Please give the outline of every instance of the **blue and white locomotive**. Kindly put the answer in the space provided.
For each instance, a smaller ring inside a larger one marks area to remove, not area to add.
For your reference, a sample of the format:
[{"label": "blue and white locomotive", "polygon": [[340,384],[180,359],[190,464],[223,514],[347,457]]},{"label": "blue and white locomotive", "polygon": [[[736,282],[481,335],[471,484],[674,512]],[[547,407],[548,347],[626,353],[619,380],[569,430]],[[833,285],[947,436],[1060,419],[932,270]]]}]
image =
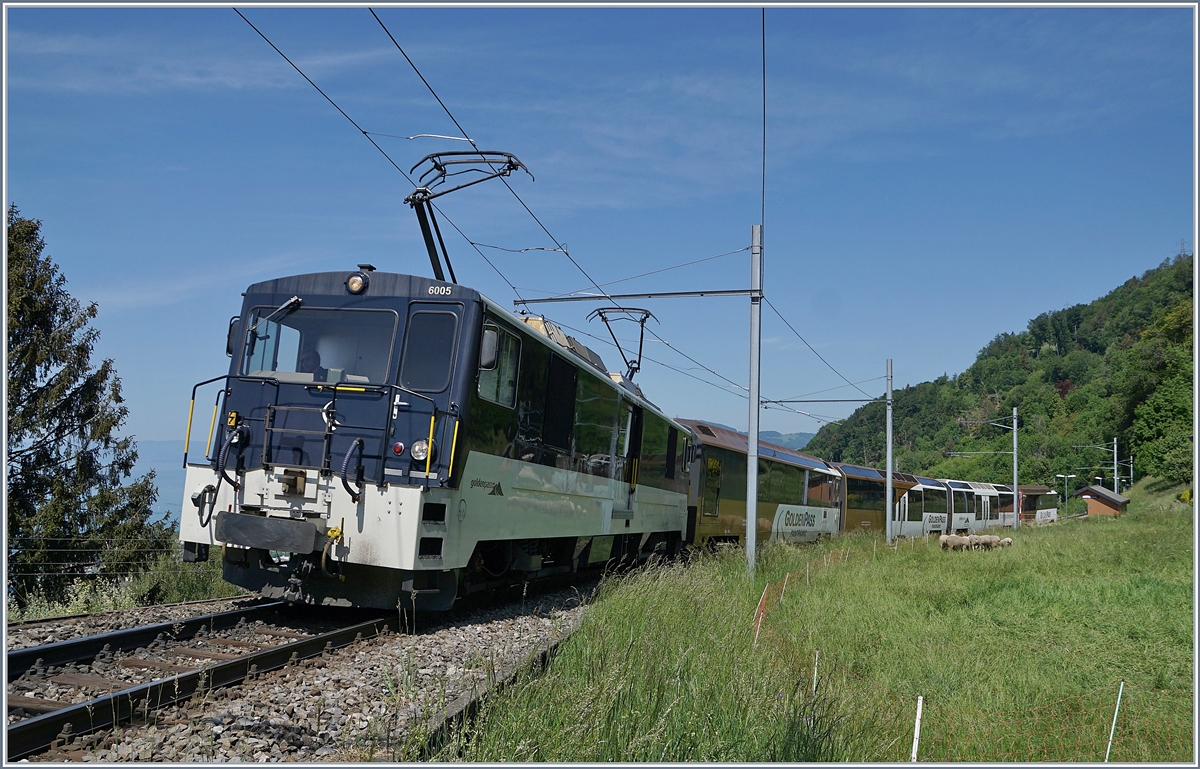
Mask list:
[{"label": "blue and white locomotive", "polygon": [[468,287],[420,277],[384,273],[362,264],[357,271],[298,275],[252,284],[228,333],[229,373],[194,387],[192,406],[201,387],[218,388],[205,456],[185,453],[186,485],[180,532],[186,560],[204,560],[219,546],[225,580],[269,596],[309,604],[442,610],[459,596],[492,586],[568,572],[618,559],[631,560],[680,551],[687,528],[689,431],[650,403],[634,384],[606,371],[600,357],[541,317],[517,316]]}]

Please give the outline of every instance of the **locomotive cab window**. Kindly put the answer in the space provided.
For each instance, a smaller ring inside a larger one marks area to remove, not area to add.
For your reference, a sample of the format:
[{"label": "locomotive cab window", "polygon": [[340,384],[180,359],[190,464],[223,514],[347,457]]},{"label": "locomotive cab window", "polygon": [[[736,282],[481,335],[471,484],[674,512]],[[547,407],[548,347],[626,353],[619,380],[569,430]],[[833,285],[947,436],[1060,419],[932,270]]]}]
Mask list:
[{"label": "locomotive cab window", "polygon": [[400,382],[403,387],[418,392],[442,392],[449,384],[456,343],[458,316],[453,312],[442,310],[414,309],[419,306],[415,304],[407,323],[404,350],[402,355]]},{"label": "locomotive cab window", "polygon": [[518,365],[520,358],[520,339],[502,330],[494,324],[489,323],[484,325],[480,366],[477,389],[481,399],[509,408],[515,406]]},{"label": "locomotive cab window", "polygon": [[277,309],[261,306],[251,312],[242,355],[242,374],[248,376],[269,377],[288,382],[348,382],[381,383],[386,380],[397,318],[395,311],[380,310],[302,308],[281,317]]}]

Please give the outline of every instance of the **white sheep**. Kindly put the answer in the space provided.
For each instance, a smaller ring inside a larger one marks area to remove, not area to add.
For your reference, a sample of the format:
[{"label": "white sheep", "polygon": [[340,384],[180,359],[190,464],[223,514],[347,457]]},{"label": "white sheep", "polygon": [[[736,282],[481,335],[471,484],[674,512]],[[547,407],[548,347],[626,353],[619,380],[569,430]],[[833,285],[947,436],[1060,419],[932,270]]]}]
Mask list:
[{"label": "white sheep", "polygon": [[966,550],[970,545],[969,539],[966,537],[962,537],[955,535],[944,535],[946,538],[946,542],[951,550]]},{"label": "white sheep", "polygon": [[940,547],[944,550],[950,547],[949,543],[950,535],[942,534],[939,538],[939,543]]},{"label": "white sheep", "polygon": [[1013,540],[1007,536],[1006,538],[1000,539],[998,545],[1001,547],[1008,547],[1013,544]]},{"label": "white sheep", "polygon": [[1000,542],[1000,538],[993,535],[982,535],[979,537],[981,548],[989,550],[998,546]]},{"label": "white sheep", "polygon": [[973,550],[975,549],[979,549],[980,545],[980,537],[974,534],[970,534],[966,537],[969,543],[969,548]]}]

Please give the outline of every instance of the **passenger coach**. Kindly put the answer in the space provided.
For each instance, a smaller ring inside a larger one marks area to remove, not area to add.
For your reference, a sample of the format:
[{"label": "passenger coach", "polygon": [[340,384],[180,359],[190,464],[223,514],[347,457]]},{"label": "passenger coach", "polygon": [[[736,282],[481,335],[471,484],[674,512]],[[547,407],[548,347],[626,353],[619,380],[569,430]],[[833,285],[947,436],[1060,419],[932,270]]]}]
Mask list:
[{"label": "passenger coach", "polygon": [[[778,538],[793,541],[814,541],[823,535],[832,536],[841,530],[842,480],[837,470],[823,460],[760,440],[758,452],[758,497],[756,539]],[[692,467],[687,541],[692,544],[742,543],[746,531],[748,439],[745,435],[711,423],[685,419],[678,421],[692,430],[695,446]]]}]

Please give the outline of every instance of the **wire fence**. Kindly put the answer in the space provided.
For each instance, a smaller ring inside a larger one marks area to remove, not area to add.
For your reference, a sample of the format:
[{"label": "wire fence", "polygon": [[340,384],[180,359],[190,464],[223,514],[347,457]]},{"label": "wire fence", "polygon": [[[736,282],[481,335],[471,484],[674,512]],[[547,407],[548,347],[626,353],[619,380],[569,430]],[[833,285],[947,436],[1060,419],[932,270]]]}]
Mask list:
[{"label": "wire fence", "polygon": [[846,548],[825,553],[765,587],[751,624],[756,643],[768,640],[775,648],[786,647],[793,659],[808,659],[812,672],[812,692],[830,702],[843,723],[842,752],[855,761],[928,761],[999,762],[1195,762],[1194,692],[1152,688],[1123,681],[1045,704],[1007,711],[975,711],[943,707],[935,697],[924,696],[919,732],[917,728],[918,697],[889,690],[814,649],[804,649],[763,621],[791,588],[802,588],[823,570],[847,560],[851,551]]}]

